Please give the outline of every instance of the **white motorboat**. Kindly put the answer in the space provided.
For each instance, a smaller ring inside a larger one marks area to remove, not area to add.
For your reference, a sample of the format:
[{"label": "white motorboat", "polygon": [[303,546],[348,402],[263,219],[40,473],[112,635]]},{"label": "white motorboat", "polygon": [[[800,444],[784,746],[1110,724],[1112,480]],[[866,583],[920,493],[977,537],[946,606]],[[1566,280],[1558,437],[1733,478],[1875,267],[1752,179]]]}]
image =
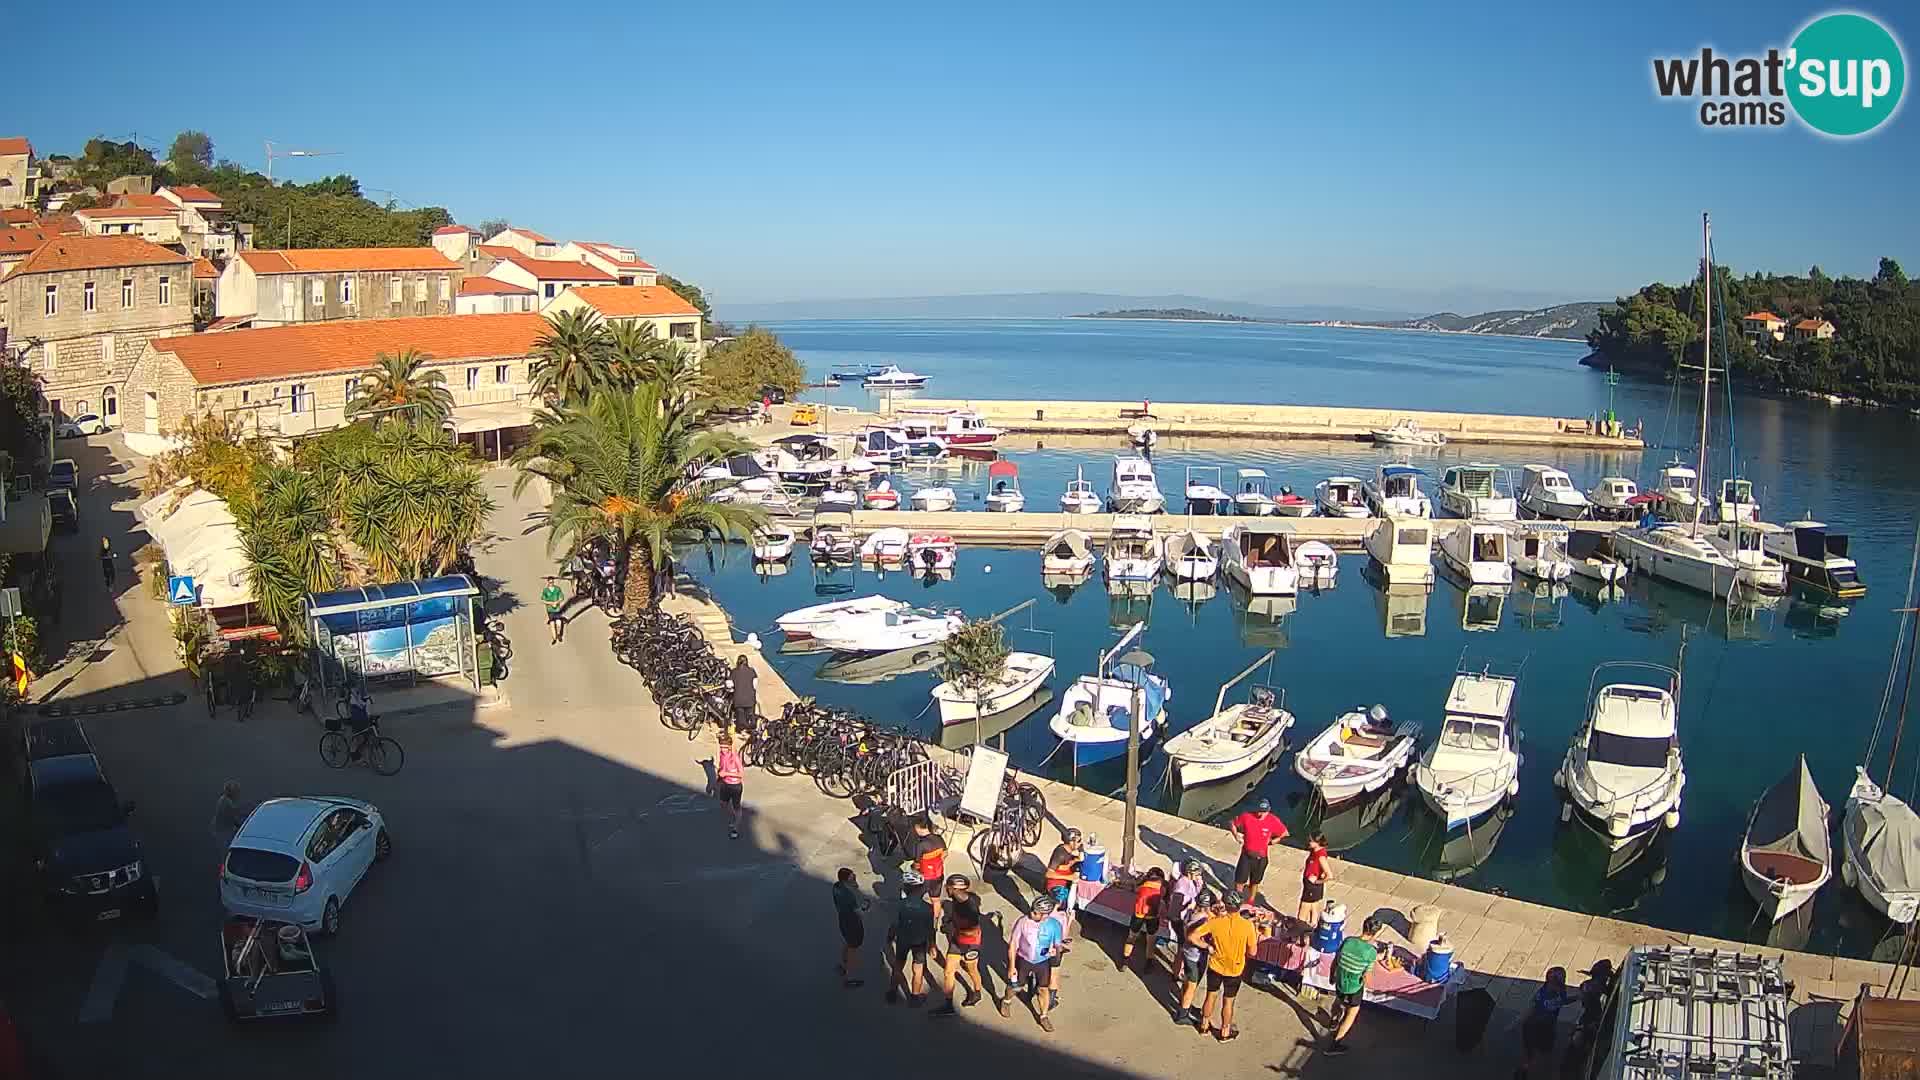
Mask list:
[{"label": "white motorboat", "polygon": [[1761,795],[1749,818],[1740,857],[1743,882],[1769,922],[1777,922],[1809,902],[1832,876],[1832,849],[1828,828],[1829,808],[1814,783],[1803,754],[1794,769]]},{"label": "white motorboat", "polygon": [[883,389],[910,389],[922,387],[929,381],[927,376],[903,370],[895,365],[886,365],[879,372],[867,375],[864,381],[868,387],[877,387]]},{"label": "white motorboat", "polygon": [[1144,423],[1127,426],[1126,433],[1131,444],[1138,448],[1150,451],[1157,443],[1157,432],[1152,428]]},{"label": "white motorboat", "polygon": [[1706,535],[1709,542],[1736,567],[1737,583],[1743,588],[1765,595],[1783,595],[1786,591],[1787,574],[1783,564],[1764,549],[1765,528],[1755,521],[1749,519],[1723,522]]},{"label": "white motorboat", "polygon": [[1431,585],[1434,580],[1434,569],[1432,564],[1433,530],[1430,522],[1421,518],[1397,517],[1383,517],[1365,539],[1365,548],[1388,585]]},{"label": "white motorboat", "polygon": [[[1274,513],[1278,516],[1297,518],[1311,516],[1316,510],[1316,501],[1297,495],[1289,485],[1282,485],[1279,493],[1273,496]],[[1360,516],[1364,516],[1364,508]]]},{"label": "white motorboat", "polygon": [[1237,471],[1238,490],[1233,497],[1234,507],[1237,513],[1249,516],[1266,516],[1276,513],[1274,500],[1268,491],[1268,478],[1264,470],[1257,468],[1242,468]]},{"label": "white motorboat", "polygon": [[941,484],[916,489],[909,500],[912,509],[926,511],[952,511],[958,499],[952,487]]},{"label": "white motorboat", "polygon": [[901,610],[908,606],[905,602],[880,595],[873,595],[818,604],[789,611],[776,619],[776,625],[789,642],[810,639],[819,628],[833,625],[843,620],[876,613]]},{"label": "white motorboat", "polygon": [[1142,745],[1158,731],[1172,690],[1165,679],[1144,666],[1114,662],[1141,633],[1145,623],[1134,623],[1114,647],[1101,654],[1094,674],[1078,677],[1061,695],[1060,707],[1048,726],[1057,738],[1071,747],[1072,763],[1077,767],[1125,755],[1130,730],[1137,730]]},{"label": "white motorboat", "polygon": [[1251,524],[1235,524],[1223,533],[1221,561],[1227,577],[1253,595],[1295,595],[1299,587],[1300,573],[1290,534]]},{"label": "white motorboat", "polygon": [[997,460],[990,465],[988,471],[989,491],[985,498],[985,509],[992,512],[1013,513],[1024,510],[1025,498],[1020,486],[1018,468],[1014,462],[1006,460]]},{"label": "white motorboat", "polygon": [[1628,573],[1628,565],[1613,554],[1611,539],[1607,534],[1583,530],[1569,532],[1566,541],[1566,555],[1574,576],[1588,579],[1604,586],[1618,585],[1625,581]]},{"label": "white motorboat", "polygon": [[1541,464],[1529,464],[1522,467],[1522,478],[1518,501],[1519,509],[1528,516],[1558,520],[1573,520],[1586,517],[1590,509],[1586,496],[1573,485],[1567,473],[1554,467]]},{"label": "white motorboat", "polygon": [[1219,689],[1212,714],[1197,725],[1168,739],[1162,747],[1169,760],[1169,781],[1177,794],[1208,785],[1231,780],[1257,769],[1263,771],[1284,752],[1285,735],[1296,721],[1272,686],[1260,685],[1250,689],[1248,702],[1225,705],[1229,692],[1244,679],[1272,661],[1274,654],[1271,650]]},{"label": "white motorboat", "polygon": [[859,454],[842,459],[839,462],[847,476],[855,478],[863,482],[879,470],[880,465],[871,459]]},{"label": "white motorboat", "polygon": [[942,642],[964,623],[964,617],[956,612],[950,613],[904,607],[841,618],[829,625],[817,626],[812,635],[818,645],[840,652],[859,653],[884,653],[926,645],[936,645]]},{"label": "white motorboat", "polygon": [[1686,779],[1678,736],[1675,694],[1681,677],[1676,669],[1649,663],[1616,661],[1598,665],[1591,680],[1594,684],[1609,670],[1628,668],[1647,670],[1664,677],[1665,685],[1611,683],[1589,691],[1590,711],[1554,778],[1568,797],[1562,811],[1580,820],[1614,852],[1651,837],[1661,828],[1677,829]]},{"label": "white motorboat", "polygon": [[1163,545],[1163,560],[1166,571],[1179,581],[1211,581],[1218,571],[1220,563],[1213,540],[1198,531],[1188,529],[1176,532],[1165,538]]},{"label": "white motorboat", "polygon": [[1866,594],[1866,585],[1859,580],[1856,562],[1849,557],[1849,536],[1831,531],[1824,523],[1805,519],[1789,522],[1783,527],[1760,524],[1764,550],[1781,562],[1790,580],[1840,599],[1854,599]]},{"label": "white motorboat", "polygon": [[1552,582],[1564,582],[1573,572],[1573,566],[1567,555],[1561,533],[1516,524],[1512,526],[1513,542],[1510,548],[1514,567],[1521,573],[1541,581]]},{"label": "white motorboat", "polygon": [[914,533],[909,538],[907,556],[909,568],[917,572],[934,573],[953,570],[957,564],[957,546],[950,535],[933,533]]},{"label": "white motorboat", "polygon": [[871,485],[865,493],[864,501],[867,508],[878,510],[893,510],[898,508],[900,500],[899,494],[888,479],[882,478]]},{"label": "white motorboat", "polygon": [[929,436],[918,436],[908,435],[905,439],[905,445],[901,465],[926,465],[944,462],[948,456],[948,449],[945,444]]},{"label": "white motorboat", "polygon": [[868,428],[856,434],[856,444],[862,456],[875,463],[896,464],[905,459],[907,443],[904,435],[895,428]]},{"label": "white motorboat", "polygon": [[1161,512],[1165,507],[1165,499],[1159,488],[1151,463],[1143,457],[1123,455],[1114,458],[1107,498],[1107,511],[1117,514],[1151,514]]},{"label": "white motorboat", "polygon": [[1308,541],[1297,546],[1293,553],[1293,561],[1299,572],[1298,585],[1314,589],[1330,588],[1335,584],[1338,570],[1337,556],[1332,546],[1320,541]]},{"label": "white motorboat", "polygon": [[1152,583],[1161,572],[1163,560],[1162,547],[1155,535],[1151,517],[1123,513],[1113,518],[1105,553],[1106,575],[1110,582]]},{"label": "white motorboat", "polygon": [[821,494],[816,505],[818,510],[834,510],[850,512],[859,507],[859,495],[849,483],[843,480],[835,483],[833,487]]},{"label": "white motorboat", "polygon": [[860,545],[853,528],[853,514],[843,509],[819,509],[814,513],[809,547],[810,554],[816,561],[835,562],[852,562],[857,556]]},{"label": "white motorboat", "polygon": [[1396,516],[1427,518],[1432,516],[1431,501],[1421,489],[1420,478],[1423,474],[1418,468],[1405,464],[1383,464],[1377,469],[1374,478],[1363,486],[1362,490],[1366,505],[1372,514],[1379,517]]},{"label": "white motorboat", "polygon": [[1752,482],[1743,478],[1735,477],[1721,480],[1719,497],[1715,505],[1715,520],[1719,522],[1757,521],[1760,509],[1754,496]]},{"label": "white motorboat", "polygon": [[1369,709],[1348,711],[1294,752],[1294,772],[1316,790],[1326,804],[1332,804],[1377,790],[1396,779],[1411,763],[1418,745],[1420,725],[1413,721],[1392,722],[1384,706],[1376,704]]},{"label": "white motorboat", "polygon": [[1189,466],[1186,470],[1184,489],[1185,511],[1188,515],[1217,515],[1229,513],[1234,504],[1232,498],[1221,486],[1221,469],[1216,466]]},{"label": "white motorboat", "polygon": [[1349,476],[1332,476],[1316,485],[1315,502],[1322,516],[1344,518],[1363,518],[1371,516],[1362,490],[1365,484],[1358,478]]},{"label": "white motorboat", "polygon": [[888,527],[876,530],[866,538],[861,547],[861,561],[882,566],[902,566],[907,560],[910,535],[908,529],[897,527]]},{"label": "white motorboat", "polygon": [[1872,906],[1896,924],[1911,924],[1920,914],[1920,817],[1905,801],[1877,786],[1860,766],[1842,816],[1843,876]]},{"label": "white motorboat", "polygon": [[1601,478],[1597,484],[1587,492],[1591,516],[1598,520],[1633,520],[1641,515],[1642,507],[1651,501],[1651,497],[1643,497],[1634,481],[1626,477],[1608,476]]},{"label": "white motorboat", "polygon": [[1041,568],[1043,579],[1050,577],[1073,578],[1090,573],[1095,563],[1095,556],[1090,538],[1083,530],[1069,529],[1052,534],[1043,545]]},{"label": "white motorboat", "polygon": [[1438,544],[1443,561],[1470,584],[1506,585],[1512,582],[1513,569],[1508,558],[1510,537],[1503,526],[1479,520],[1473,520],[1453,528]]},{"label": "white motorboat", "polygon": [[1094,490],[1092,483],[1084,478],[1083,468],[1076,465],[1076,478],[1069,482],[1067,489],[1060,499],[1061,511],[1070,514],[1091,514],[1101,512],[1101,500]]},{"label": "white motorboat", "polygon": [[753,531],[750,538],[750,547],[752,559],[757,562],[772,562],[785,560],[791,556],[796,542],[796,535],[792,529],[776,524],[770,524]]},{"label": "white motorboat", "polygon": [[1446,445],[1446,437],[1440,432],[1423,429],[1417,420],[1409,417],[1402,417],[1389,427],[1372,429],[1372,439],[1378,445],[1423,448],[1436,448]]},{"label": "white motorboat", "polygon": [[1691,523],[1700,507],[1700,498],[1698,472],[1676,460],[1659,472],[1657,482],[1652,492],[1658,512],[1670,520]]},{"label": "white motorboat", "polygon": [[989,425],[978,413],[967,410],[938,410],[906,409],[899,412],[901,416],[910,418],[909,422],[917,426],[924,424],[924,434],[941,442],[950,447],[984,447],[993,445],[1004,433],[1001,429]]},{"label": "white motorboat", "polygon": [[1739,578],[1739,568],[1703,535],[1696,535],[1688,527],[1669,522],[1651,522],[1645,525],[1618,529],[1612,535],[1612,543],[1617,554],[1636,574],[1705,592],[1716,597],[1725,597]]},{"label": "white motorboat", "polygon": [[1414,780],[1425,803],[1452,829],[1466,826],[1518,794],[1521,760],[1513,710],[1517,681],[1513,677],[1494,674],[1490,668],[1479,671],[1458,670],[1447,696],[1440,734],[1414,769]]},{"label": "white motorboat", "polygon": [[942,726],[972,721],[979,717],[993,715],[1024,701],[1051,677],[1056,668],[1053,657],[1028,652],[1014,651],[1007,654],[1003,675],[979,688],[963,689],[951,681],[943,681],[932,689],[932,698],[938,705]]},{"label": "white motorboat", "polygon": [[750,454],[736,454],[703,469],[697,477],[707,491],[707,500],[718,503],[757,503],[761,497],[778,486],[778,479]]},{"label": "white motorboat", "polygon": [[1486,463],[1467,463],[1448,467],[1444,470],[1438,493],[1441,507],[1455,516],[1493,522],[1515,521],[1517,515],[1516,502],[1512,495],[1501,489],[1502,467]]}]

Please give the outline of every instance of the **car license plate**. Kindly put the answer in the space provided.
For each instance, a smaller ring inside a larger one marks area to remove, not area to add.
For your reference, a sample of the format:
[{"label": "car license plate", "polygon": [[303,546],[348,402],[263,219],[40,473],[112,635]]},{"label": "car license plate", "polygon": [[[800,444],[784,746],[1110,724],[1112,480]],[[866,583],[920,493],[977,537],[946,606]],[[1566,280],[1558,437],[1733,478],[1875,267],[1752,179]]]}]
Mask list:
[{"label": "car license plate", "polygon": [[282,1002],[261,1007],[258,1011],[264,1015],[292,1012],[300,1010],[303,1006],[301,1002]]},{"label": "car license plate", "polygon": [[121,917],[121,910],[117,908],[110,908],[98,912],[96,916],[96,921],[103,921],[115,919]]}]

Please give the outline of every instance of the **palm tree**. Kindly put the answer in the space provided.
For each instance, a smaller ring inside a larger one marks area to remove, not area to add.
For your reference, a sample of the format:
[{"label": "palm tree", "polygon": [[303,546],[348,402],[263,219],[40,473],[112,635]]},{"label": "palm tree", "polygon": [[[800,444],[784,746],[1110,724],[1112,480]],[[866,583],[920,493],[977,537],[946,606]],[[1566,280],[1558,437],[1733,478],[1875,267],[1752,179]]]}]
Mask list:
[{"label": "palm tree", "polygon": [[307,593],[335,588],[339,582],[338,551],[332,537],[332,525],[322,487],[307,473],[292,466],[276,465],[262,469],[253,496],[230,503],[248,566],[250,588],[262,614],[291,639],[303,639],[302,603]]},{"label": "palm tree", "polygon": [[615,381],[628,388],[643,381],[657,351],[662,344],[651,324],[635,319],[624,319],[608,324],[608,342]]},{"label": "palm tree", "polygon": [[548,316],[549,330],[535,342],[532,388],[552,405],[583,404],[597,390],[614,383],[609,331],[596,313],[585,307]]},{"label": "palm tree", "polygon": [[431,355],[409,348],[397,354],[377,354],[372,374],[359,382],[356,395],[346,406],[346,416],[351,419],[363,414],[380,410],[409,408],[411,422],[422,429],[439,430],[451,414],[454,404],[453,396],[446,387],[444,372],[421,370]]},{"label": "palm tree", "polygon": [[582,405],[564,405],[544,417],[531,442],[513,456],[520,471],[516,496],[537,476],[549,482],[554,495],[545,516],[549,553],[575,549],[590,539],[609,539],[624,570],[626,611],[638,611],[654,603],[653,575],[671,565],[673,545],[720,537],[744,537],[767,520],[758,508],[709,501],[716,484],[695,479],[702,465],[751,448],[744,440],[727,432],[699,430],[695,410],[665,401],[660,386],[644,382],[628,391],[601,390]]},{"label": "palm tree", "polygon": [[707,381],[698,354],[674,340],[660,343],[644,371],[645,378],[661,387],[663,397],[669,402],[684,405],[704,397],[707,388]]}]

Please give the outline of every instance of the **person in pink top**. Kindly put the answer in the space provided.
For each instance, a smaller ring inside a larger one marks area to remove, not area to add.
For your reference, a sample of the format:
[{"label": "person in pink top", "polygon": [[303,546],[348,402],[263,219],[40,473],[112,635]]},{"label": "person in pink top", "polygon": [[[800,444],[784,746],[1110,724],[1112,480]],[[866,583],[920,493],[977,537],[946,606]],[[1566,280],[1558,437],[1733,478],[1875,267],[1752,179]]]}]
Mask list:
[{"label": "person in pink top", "polygon": [[1270,801],[1262,797],[1252,811],[1241,814],[1231,822],[1231,831],[1242,841],[1242,851],[1235,870],[1235,891],[1242,893],[1248,906],[1257,902],[1258,888],[1266,872],[1271,844],[1288,836],[1287,826],[1271,811]]},{"label": "person in pink top", "polygon": [[727,806],[730,816],[729,837],[739,839],[739,825],[742,812],[743,778],[743,765],[739,752],[735,747],[731,730],[723,727],[719,735],[719,747],[715,756],[715,794]]}]

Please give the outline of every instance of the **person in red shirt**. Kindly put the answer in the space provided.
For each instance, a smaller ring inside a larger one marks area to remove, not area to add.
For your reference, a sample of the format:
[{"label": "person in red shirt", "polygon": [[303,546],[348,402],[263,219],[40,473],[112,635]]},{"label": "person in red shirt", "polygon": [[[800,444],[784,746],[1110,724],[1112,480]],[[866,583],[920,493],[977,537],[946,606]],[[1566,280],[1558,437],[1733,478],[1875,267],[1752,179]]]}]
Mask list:
[{"label": "person in red shirt", "polygon": [[1323,904],[1326,884],[1330,877],[1328,858],[1327,841],[1323,834],[1317,832],[1309,839],[1307,857],[1303,870],[1303,885],[1297,915],[1298,921],[1310,932],[1316,925]]},{"label": "person in red shirt", "polygon": [[1282,821],[1272,813],[1270,801],[1262,797],[1257,803],[1253,811],[1241,814],[1231,822],[1231,831],[1242,841],[1242,851],[1235,869],[1235,890],[1244,896],[1247,905],[1256,903],[1259,887],[1267,870],[1270,846],[1288,835],[1288,830]]},{"label": "person in red shirt", "polygon": [[923,813],[913,823],[913,838],[909,850],[913,860],[913,868],[927,885],[927,900],[933,906],[936,922],[943,915],[941,885],[945,880],[944,862],[946,851],[944,839],[934,831],[931,820]]},{"label": "person in red shirt", "polygon": [[1126,970],[1137,942],[1144,938],[1151,941],[1159,926],[1166,876],[1163,868],[1155,867],[1149,870],[1144,878],[1136,885],[1133,918],[1123,945],[1122,956],[1117,966],[1118,970]]}]

